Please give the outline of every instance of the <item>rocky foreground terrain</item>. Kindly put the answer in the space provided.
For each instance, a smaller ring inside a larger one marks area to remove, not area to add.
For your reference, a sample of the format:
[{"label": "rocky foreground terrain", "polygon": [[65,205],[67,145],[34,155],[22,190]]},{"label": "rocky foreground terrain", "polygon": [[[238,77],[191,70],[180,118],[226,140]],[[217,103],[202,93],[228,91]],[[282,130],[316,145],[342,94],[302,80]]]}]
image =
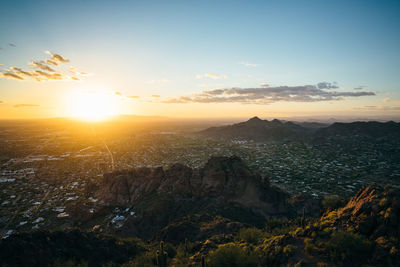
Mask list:
[{"label": "rocky foreground terrain", "polygon": [[213,157],[202,168],[193,169],[177,163],[167,168],[142,168],[105,174],[103,180],[95,190],[100,203],[97,207],[88,211],[85,202],[77,201],[65,208],[74,222],[71,227],[50,231],[38,230],[13,234],[0,241],[0,262],[5,266],[61,266],[65,265],[98,266],[104,264],[132,266],[157,266],[157,250],[165,251],[168,266],[200,266],[202,260],[208,266],[398,266],[400,262],[399,244],[400,228],[400,190],[392,187],[366,187],[347,202],[334,196],[326,198],[322,202],[303,195],[293,197],[269,184],[268,179],[253,172],[237,157]]}]

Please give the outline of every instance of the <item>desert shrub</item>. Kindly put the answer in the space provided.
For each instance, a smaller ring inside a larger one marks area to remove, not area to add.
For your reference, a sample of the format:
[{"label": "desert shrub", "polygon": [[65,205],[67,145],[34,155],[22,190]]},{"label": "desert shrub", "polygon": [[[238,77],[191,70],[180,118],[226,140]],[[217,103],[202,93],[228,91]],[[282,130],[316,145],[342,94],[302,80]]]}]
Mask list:
[{"label": "desert shrub", "polygon": [[296,248],[296,246],[292,245],[288,244],[290,245],[288,245],[284,247],[282,253],[283,251],[283,254],[287,257],[291,257],[289,256],[293,255],[294,251]]},{"label": "desert shrub", "polygon": [[315,245],[313,243],[311,238],[305,238],[304,241],[305,245],[304,249],[305,253],[309,254],[310,255],[315,251],[317,251],[317,249]]},{"label": "desert shrub", "polygon": [[324,208],[328,210],[332,210],[337,208],[341,206],[342,204],[342,200],[338,197],[340,196],[334,195],[329,195],[331,196],[327,196],[322,200],[322,204]]},{"label": "desert shrub", "polygon": [[168,243],[165,243],[164,246],[165,251],[166,251],[169,258],[174,258],[176,256],[177,252],[175,248],[172,244]]},{"label": "desert shrub", "polygon": [[359,263],[364,261],[368,256],[371,251],[372,247],[371,242],[364,237],[357,234],[341,231],[333,233],[331,239],[327,242],[325,248],[329,254],[332,261],[338,264],[344,264]]},{"label": "desert shrub", "polygon": [[382,198],[379,203],[379,206],[382,207],[386,207],[387,206],[389,202],[387,198]]},{"label": "desert shrub", "polygon": [[133,261],[126,264],[123,266],[129,267],[127,266],[141,267],[154,266],[157,264],[156,253],[153,251],[148,251],[150,252],[143,253],[135,257],[135,258]]},{"label": "desert shrub", "polygon": [[242,228],[238,233],[238,238],[243,241],[254,244],[258,242],[263,236],[263,232],[259,229],[255,228]]},{"label": "desert shrub", "polygon": [[87,261],[76,262],[74,259],[72,259],[65,261],[57,259],[52,265],[52,267],[87,267],[88,265]]},{"label": "desert shrub", "polygon": [[268,231],[272,231],[277,228],[281,228],[282,226],[286,226],[287,224],[287,219],[275,218],[270,218],[265,224],[265,230]]},{"label": "desert shrub", "polygon": [[240,267],[238,266],[249,267],[258,266],[257,256],[255,254],[248,251],[246,249],[234,244],[227,244],[220,247],[210,254],[207,266],[214,267],[212,266],[218,267],[222,267],[226,266],[233,267]]}]

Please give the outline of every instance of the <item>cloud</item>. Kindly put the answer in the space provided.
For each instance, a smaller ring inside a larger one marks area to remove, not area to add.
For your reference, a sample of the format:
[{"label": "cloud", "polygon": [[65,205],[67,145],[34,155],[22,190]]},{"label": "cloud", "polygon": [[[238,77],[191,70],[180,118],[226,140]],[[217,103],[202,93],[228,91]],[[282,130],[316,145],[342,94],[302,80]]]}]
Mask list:
[{"label": "cloud", "polygon": [[2,101],[0,101],[0,104],[5,103]]},{"label": "cloud", "polygon": [[67,77],[66,76],[60,73],[48,73],[43,71],[37,70],[35,72],[36,76],[35,76],[39,81],[48,80],[62,80]]},{"label": "cloud", "polygon": [[26,79],[17,74],[11,71],[6,71],[8,70],[4,71],[0,73],[0,77],[10,79],[24,80]]},{"label": "cloud", "polygon": [[118,91],[113,92],[116,94],[114,95],[122,96],[124,95],[120,92]]},{"label": "cloud", "polygon": [[53,62],[61,63],[65,63],[69,62],[69,59],[65,58],[60,55],[55,53],[51,53],[50,51],[46,51],[44,52],[50,55],[51,55],[52,59],[51,60],[55,61]]},{"label": "cloud", "polygon": [[51,59],[47,59],[46,62],[48,64],[55,65],[53,66],[58,66],[58,63],[55,61]]},{"label": "cloud", "polygon": [[389,98],[384,98],[383,101],[386,102],[391,102],[395,103],[400,104],[400,100],[393,99]]},{"label": "cloud", "polygon": [[215,80],[223,78],[224,79],[228,78],[227,77],[226,75],[218,75],[210,73],[207,73],[203,74],[197,74],[196,77],[197,79],[206,78],[210,78]]},{"label": "cloud", "polygon": [[20,75],[31,76],[29,77],[35,76],[33,72],[27,71],[25,71],[19,68],[15,67],[11,67],[11,71],[16,74]]},{"label": "cloud", "polygon": [[152,97],[157,98],[161,97],[160,96],[160,95],[153,94]]},{"label": "cloud", "polygon": [[231,103],[254,104],[261,104],[263,105],[278,102],[311,102],[334,101],[343,100],[348,97],[374,96],[375,92],[367,92],[363,91],[357,92],[347,92],[331,91],[331,85],[323,85],[324,89],[319,88],[321,85],[306,85],[302,86],[288,86],[272,87],[250,88],[236,88],[218,89],[206,91],[202,91],[201,93],[163,100],[162,103]]},{"label": "cloud", "polygon": [[336,89],[340,88],[336,85],[336,82],[332,83],[326,82],[321,82],[317,84],[318,89]]},{"label": "cloud", "polygon": [[51,72],[55,72],[55,70],[48,66],[46,64],[44,61],[33,61],[29,63],[29,65],[35,67],[35,68],[39,68],[43,70]]},{"label": "cloud", "polygon": [[138,96],[127,96],[127,98],[137,99],[141,97]]},{"label": "cloud", "polygon": [[243,65],[247,67],[256,67],[259,65],[257,64],[246,62],[240,62],[237,64]]},{"label": "cloud", "polygon": [[74,66],[70,66],[69,69],[69,71],[75,75],[80,75],[84,76],[85,75],[89,75],[89,74],[85,72],[81,72],[77,71],[75,67]]},{"label": "cloud", "polygon": [[367,110],[384,111],[400,111],[400,106],[388,106],[374,105],[370,105],[372,106],[367,106],[357,107],[354,109],[363,110]]},{"label": "cloud", "polygon": [[33,104],[17,104],[13,106],[16,108],[25,107],[38,107],[41,105]]},{"label": "cloud", "polygon": [[11,47],[16,47],[16,45],[12,43],[7,44]]},{"label": "cloud", "polygon": [[260,86],[263,87],[269,87],[269,84],[267,83],[261,83]]},{"label": "cloud", "polygon": [[366,87],[368,86],[359,86],[357,87],[352,89],[357,90],[361,90],[365,88]]},{"label": "cloud", "polygon": [[69,62],[69,59],[67,59],[58,54],[54,54],[50,52],[46,51],[47,54],[51,55],[51,59],[35,61],[30,62],[29,65],[35,69],[31,70],[24,70],[18,67],[11,67],[7,69],[0,70],[0,78],[14,79],[23,81],[27,78],[31,78],[37,81],[64,80],[70,80],[77,81],[81,80],[76,75],[89,75],[85,72],[78,72],[73,66],[68,69],[75,75],[71,76],[62,73],[51,67],[49,65],[57,66],[61,63]]}]

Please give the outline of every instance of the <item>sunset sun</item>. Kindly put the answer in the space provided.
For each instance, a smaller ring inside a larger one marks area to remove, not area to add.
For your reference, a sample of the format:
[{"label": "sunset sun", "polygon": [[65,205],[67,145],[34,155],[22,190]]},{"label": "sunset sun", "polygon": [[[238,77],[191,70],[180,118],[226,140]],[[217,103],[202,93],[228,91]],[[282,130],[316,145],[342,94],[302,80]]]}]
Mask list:
[{"label": "sunset sun", "polygon": [[116,106],[111,96],[104,92],[90,91],[86,91],[82,92],[78,92],[72,95],[69,103],[71,116],[80,119],[90,121],[98,121],[106,119],[111,116],[116,115],[117,111]]}]

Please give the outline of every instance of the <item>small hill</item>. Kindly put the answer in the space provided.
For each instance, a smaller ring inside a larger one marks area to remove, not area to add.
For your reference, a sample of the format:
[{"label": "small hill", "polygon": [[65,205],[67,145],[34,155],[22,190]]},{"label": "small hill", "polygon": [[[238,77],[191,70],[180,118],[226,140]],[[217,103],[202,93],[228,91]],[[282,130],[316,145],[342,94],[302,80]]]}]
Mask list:
[{"label": "small hill", "polygon": [[271,121],[266,120],[262,120],[257,117],[253,117],[247,121],[231,125],[218,127],[212,127],[199,132],[201,135],[214,138],[235,139],[248,139],[258,141],[294,140],[303,140],[310,136],[314,132],[314,128],[309,128],[303,127],[292,122],[285,122],[275,119]]},{"label": "small hill", "polygon": [[363,122],[341,123],[336,122],[327,127],[319,129],[315,134],[316,138],[345,137],[354,136],[361,138],[377,139],[382,138],[400,138],[400,123],[398,123],[391,121],[383,123],[381,122],[371,121],[369,122]]}]

